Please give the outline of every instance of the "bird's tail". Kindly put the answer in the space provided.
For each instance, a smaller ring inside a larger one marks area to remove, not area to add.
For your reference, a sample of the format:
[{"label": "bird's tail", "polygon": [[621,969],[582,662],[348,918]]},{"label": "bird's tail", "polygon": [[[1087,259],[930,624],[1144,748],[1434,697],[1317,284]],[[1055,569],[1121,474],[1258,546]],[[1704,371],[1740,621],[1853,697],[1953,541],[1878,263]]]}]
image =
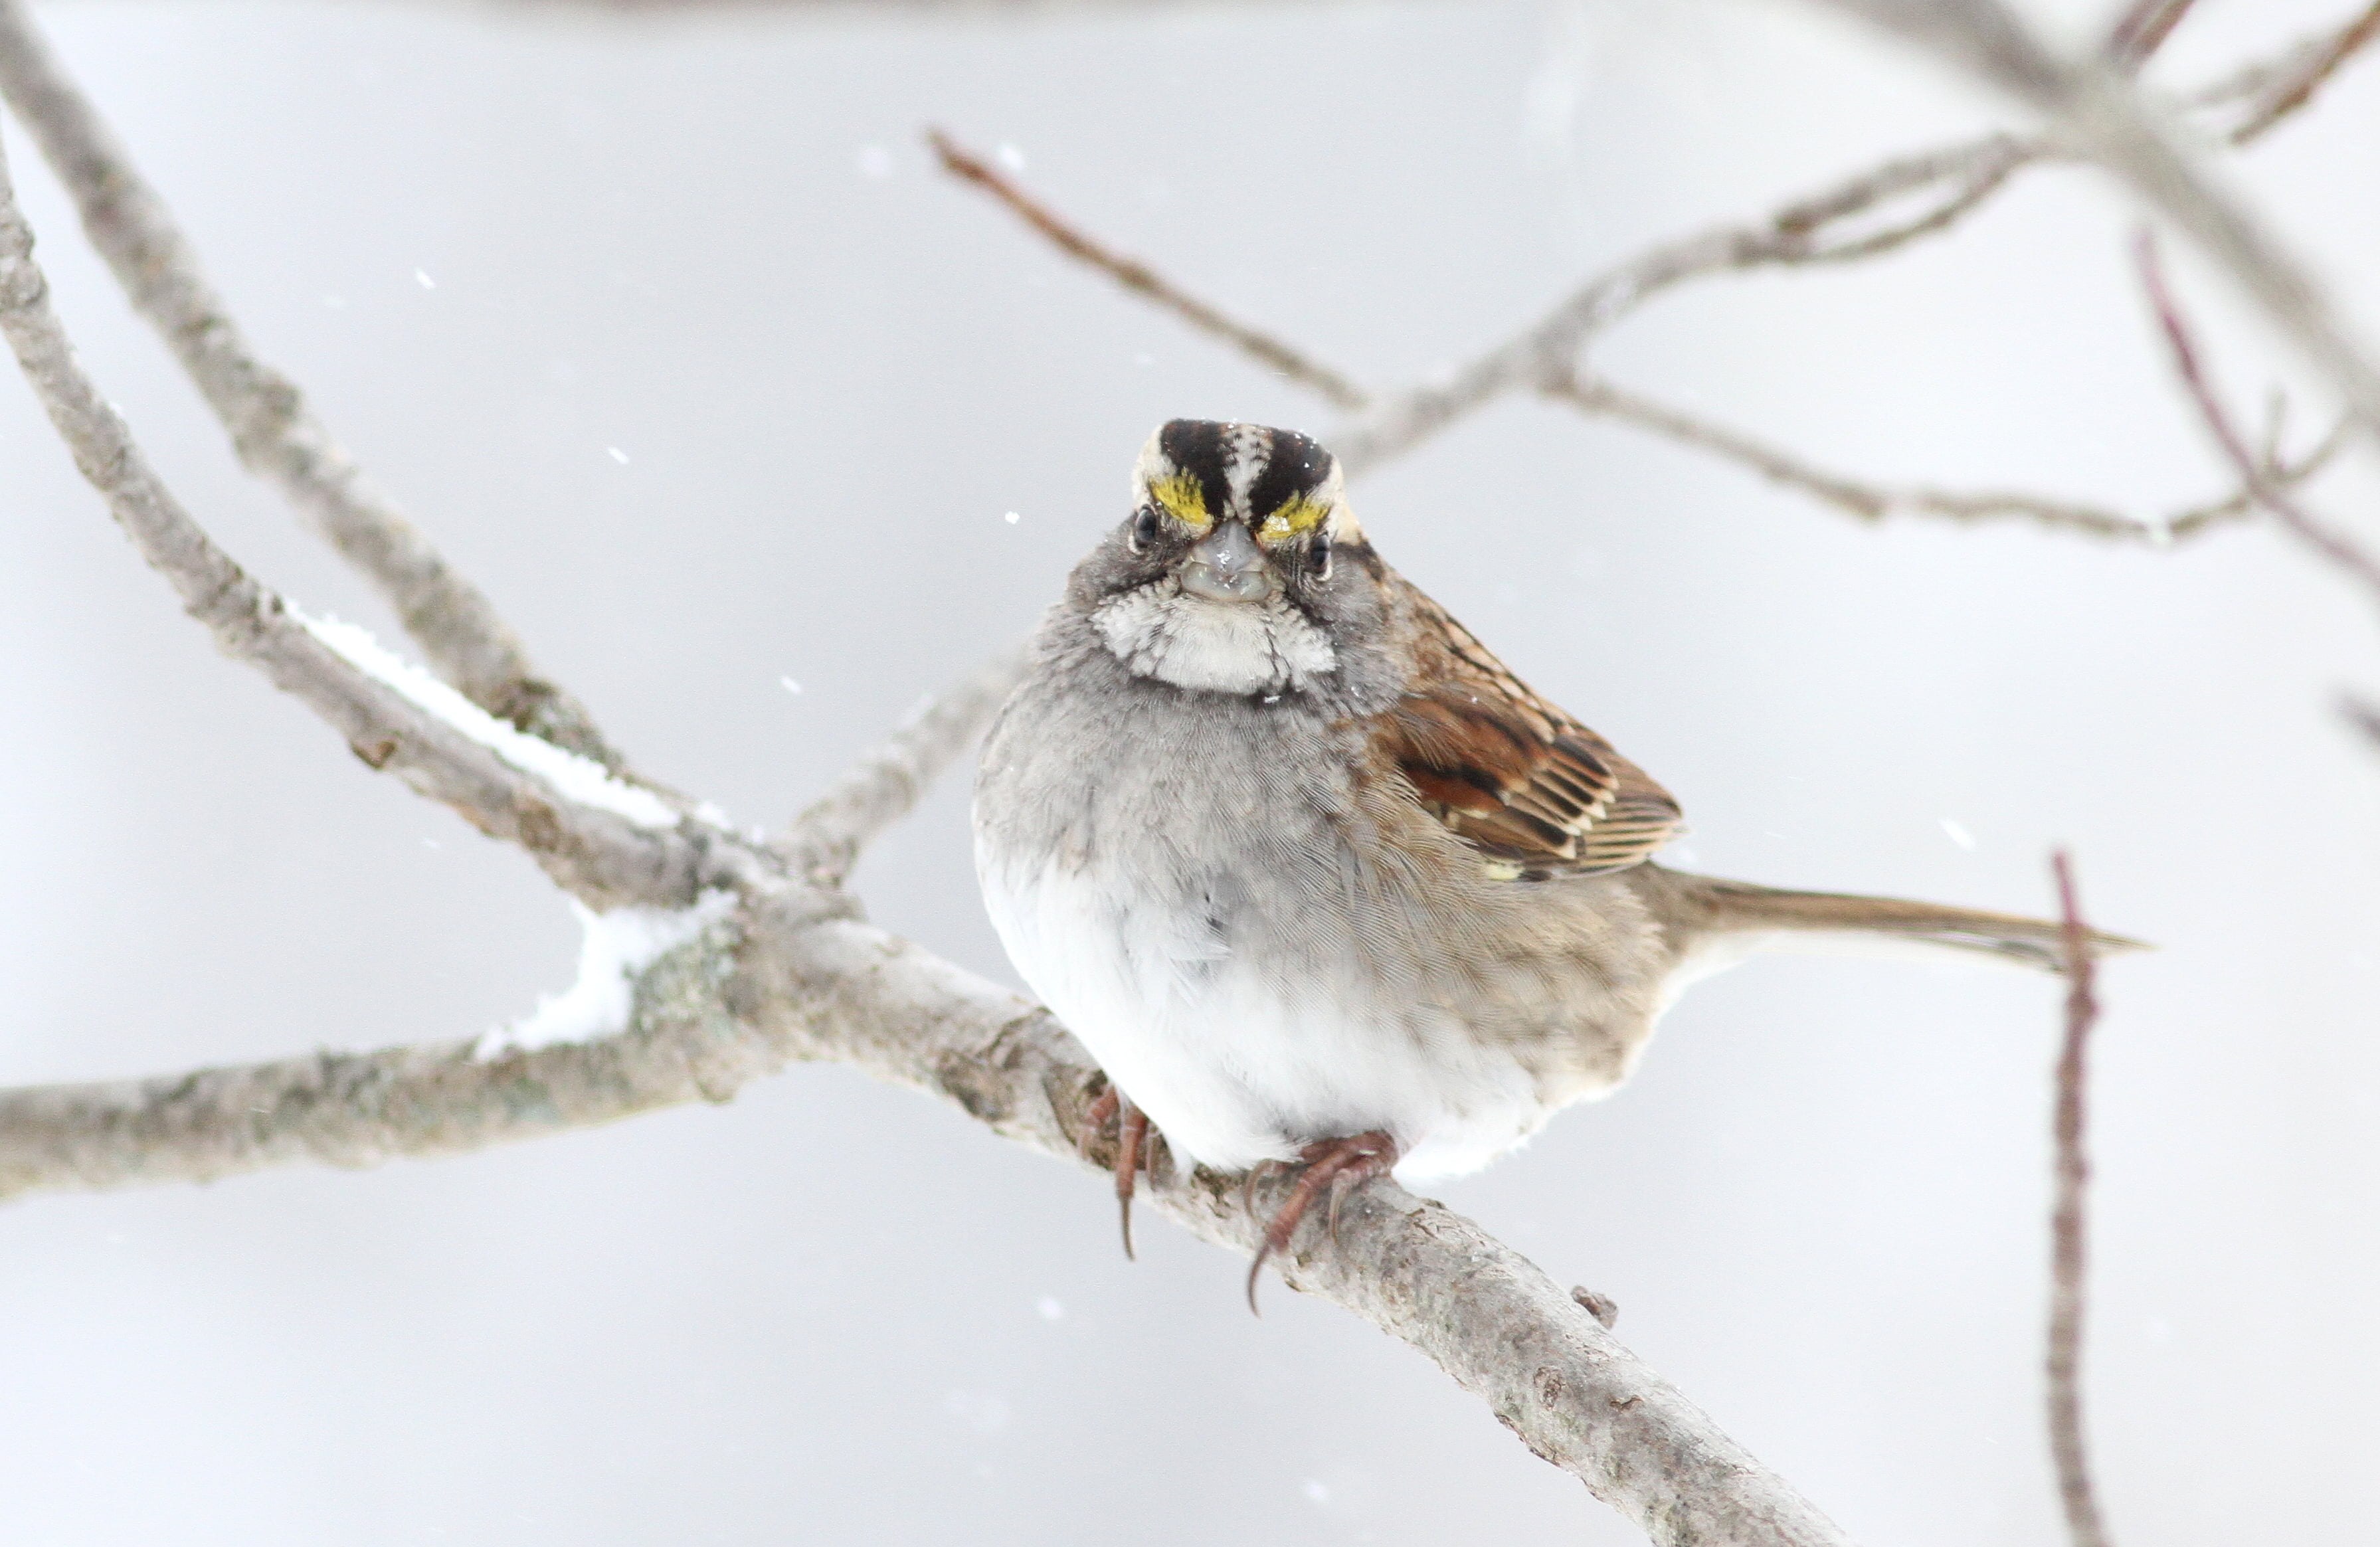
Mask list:
[{"label": "bird's tail", "polygon": [[[2064,927],[2056,921],[1890,898],[1780,889],[1670,871],[1647,865],[1645,878],[1671,893],[1671,916],[1686,923],[1688,933],[1697,939],[1773,933],[1848,934],[1903,940],[2010,957],[2055,971],[2065,964]],[[2085,940],[2094,957],[2126,950],[2148,948],[2143,941],[2090,930]]]}]

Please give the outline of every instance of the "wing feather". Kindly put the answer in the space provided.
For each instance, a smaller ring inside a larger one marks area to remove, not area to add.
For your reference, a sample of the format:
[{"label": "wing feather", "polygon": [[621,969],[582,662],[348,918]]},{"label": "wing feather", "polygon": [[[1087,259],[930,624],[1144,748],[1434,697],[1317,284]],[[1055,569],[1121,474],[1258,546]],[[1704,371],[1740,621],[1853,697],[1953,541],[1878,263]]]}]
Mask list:
[{"label": "wing feather", "polygon": [[1437,603],[1391,572],[1388,579],[1410,612],[1421,654],[1415,689],[1369,722],[1374,742],[1411,785],[1427,810],[1488,859],[1521,875],[1588,874],[1626,869],[1648,858],[1680,831],[1682,813],[1666,790],[1595,733],[1533,692]]}]

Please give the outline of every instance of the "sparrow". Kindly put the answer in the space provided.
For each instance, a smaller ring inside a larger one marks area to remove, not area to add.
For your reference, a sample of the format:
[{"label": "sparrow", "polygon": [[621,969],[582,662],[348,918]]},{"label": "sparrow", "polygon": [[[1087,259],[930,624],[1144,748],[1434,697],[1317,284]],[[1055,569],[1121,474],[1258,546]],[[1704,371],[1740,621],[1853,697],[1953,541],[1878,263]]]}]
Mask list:
[{"label": "sparrow", "polygon": [[[1888,898],[1784,890],[1683,873],[1653,861],[1682,826],[1679,803],[1609,742],[1524,684],[1467,629],[1382,559],[1356,523],[1333,455],[1302,433],[1248,424],[1177,419],[1156,431],[1136,459],[1128,514],[1077,566],[1033,640],[1026,673],[987,734],[972,805],[977,871],[990,919],[1021,978],[1080,1040],[1111,1080],[1091,1119],[1121,1124],[1116,1181],[1128,1254],[1133,1182],[1159,1133],[1176,1155],[1223,1175],[1294,1163],[1303,1174],[1267,1227],[1247,1287],[1327,1188],[1333,1201],[1379,1174],[1414,1185],[1471,1174],[1520,1145],[1567,1104],[1609,1094],[1630,1076],[1663,1012],[1689,983],[1778,939],[1851,932],[2061,965],[2062,927],[2050,921]],[[2138,944],[2095,934],[2095,952]]]}]

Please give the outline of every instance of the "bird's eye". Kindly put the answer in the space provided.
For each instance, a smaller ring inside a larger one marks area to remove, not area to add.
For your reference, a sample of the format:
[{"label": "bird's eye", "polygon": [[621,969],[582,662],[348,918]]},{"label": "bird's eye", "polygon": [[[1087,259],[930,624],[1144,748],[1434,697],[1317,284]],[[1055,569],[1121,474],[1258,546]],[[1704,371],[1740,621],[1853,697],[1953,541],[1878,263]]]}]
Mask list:
[{"label": "bird's eye", "polygon": [[1127,537],[1129,550],[1135,554],[1141,553],[1158,539],[1160,530],[1160,518],[1154,506],[1145,506],[1136,512]]},{"label": "bird's eye", "polygon": [[1331,574],[1332,542],[1329,530],[1318,530],[1311,542],[1308,559],[1315,568],[1315,577],[1318,581],[1327,581]]}]

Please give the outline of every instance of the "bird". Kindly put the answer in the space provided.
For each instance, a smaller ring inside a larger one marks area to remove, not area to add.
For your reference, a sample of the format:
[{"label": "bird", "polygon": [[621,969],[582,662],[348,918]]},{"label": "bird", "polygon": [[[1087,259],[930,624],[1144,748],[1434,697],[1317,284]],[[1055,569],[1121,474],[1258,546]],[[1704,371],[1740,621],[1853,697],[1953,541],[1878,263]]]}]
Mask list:
[{"label": "bird", "polygon": [[[1379,1175],[1421,1185],[1470,1174],[1524,1143],[1563,1106],[1613,1092],[1633,1071],[1660,1017],[1688,984],[1767,944],[1847,933],[1987,953],[2053,969],[2065,963],[2065,926],[2051,921],[1890,898],[1789,890],[1691,874],[1653,859],[1682,828],[1678,801],[1608,741],[1523,683],[1478,639],[1379,556],[1350,508],[1338,459],[1306,434],[1257,424],[1182,419],[1161,425],[1136,457],[1127,513],[1075,567],[1033,638],[1025,672],[986,734],[973,798],[974,859],[988,914],[1018,974],[1096,1059],[1109,1080],[1087,1122],[1117,1125],[1116,1188],[1129,1255],[1134,1178],[1160,1137],[1174,1155],[1224,1175],[1297,1166],[1298,1180],[1264,1228],[1246,1288],[1327,1191],[1332,1203]],[[2093,932],[2095,955],[2139,944]]]}]

